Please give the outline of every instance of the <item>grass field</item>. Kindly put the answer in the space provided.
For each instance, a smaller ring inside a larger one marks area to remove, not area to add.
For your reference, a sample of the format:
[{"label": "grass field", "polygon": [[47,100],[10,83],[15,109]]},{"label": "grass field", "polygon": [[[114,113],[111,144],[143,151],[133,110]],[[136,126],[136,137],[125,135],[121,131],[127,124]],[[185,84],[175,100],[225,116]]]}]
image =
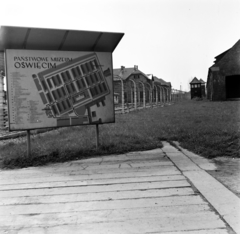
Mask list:
[{"label": "grass field", "polygon": [[0,146],[0,151],[1,167],[6,168],[35,166],[42,165],[53,162],[61,162],[78,159],[91,156],[113,154],[118,154],[131,151],[138,151],[162,147],[161,140],[172,141],[179,141],[181,146],[205,157],[210,158],[221,156],[236,157],[240,157],[240,101],[214,102],[189,100],[184,101],[168,106],[151,109],[150,108],[123,115],[116,115],[116,124],[100,125],[100,146],[98,150],[95,149],[95,126],[84,126],[64,128],[41,134],[32,137],[32,153],[31,158],[27,158],[25,137],[17,140],[12,140]]}]

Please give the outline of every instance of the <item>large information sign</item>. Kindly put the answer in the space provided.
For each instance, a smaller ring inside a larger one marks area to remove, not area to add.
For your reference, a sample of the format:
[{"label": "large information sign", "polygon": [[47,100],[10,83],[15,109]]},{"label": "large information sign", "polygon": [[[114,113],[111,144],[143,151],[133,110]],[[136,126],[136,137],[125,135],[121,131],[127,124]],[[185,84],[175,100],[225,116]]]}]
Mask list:
[{"label": "large information sign", "polygon": [[115,121],[113,95],[112,62],[112,53],[104,52],[79,52],[57,51],[16,50],[6,50],[6,68],[9,112],[9,130],[22,130],[42,128],[104,123],[110,123]]}]

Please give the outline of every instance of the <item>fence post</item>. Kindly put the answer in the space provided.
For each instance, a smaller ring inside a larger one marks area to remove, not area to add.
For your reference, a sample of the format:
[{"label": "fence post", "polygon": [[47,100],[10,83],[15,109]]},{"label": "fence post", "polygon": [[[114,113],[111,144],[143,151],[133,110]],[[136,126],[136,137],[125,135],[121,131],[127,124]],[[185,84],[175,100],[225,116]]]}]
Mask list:
[{"label": "fence post", "polygon": [[30,134],[30,130],[27,130],[27,156],[30,157],[31,157],[31,145]]},{"label": "fence post", "polygon": [[122,79],[119,80],[121,80],[122,90],[122,112],[124,115],[124,107],[125,103],[124,96],[124,84]]},{"label": "fence post", "polygon": [[[146,102],[145,91],[145,86],[143,82],[139,81],[138,82],[142,85],[143,91],[143,108],[147,107],[146,106]],[[139,97],[139,99],[140,99],[140,98]]]},{"label": "fence post", "polygon": [[156,93],[155,98],[156,96],[156,102],[155,100],[156,103],[156,107],[158,104],[158,95],[157,86],[155,84]]},{"label": "fence post", "polygon": [[136,84],[134,80],[130,79],[129,80],[133,82],[134,88],[134,108],[136,111],[137,107],[137,95]]}]

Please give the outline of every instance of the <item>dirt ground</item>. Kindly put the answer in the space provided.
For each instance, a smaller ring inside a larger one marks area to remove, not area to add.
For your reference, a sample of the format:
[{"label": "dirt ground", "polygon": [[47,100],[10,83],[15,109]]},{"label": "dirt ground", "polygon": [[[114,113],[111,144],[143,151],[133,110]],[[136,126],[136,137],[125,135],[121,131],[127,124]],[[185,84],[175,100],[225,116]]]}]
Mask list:
[{"label": "dirt ground", "polygon": [[217,170],[213,171],[208,171],[208,173],[222,183],[239,197],[240,197],[240,158],[233,158],[223,157],[219,157],[212,160],[215,164],[217,166]]}]

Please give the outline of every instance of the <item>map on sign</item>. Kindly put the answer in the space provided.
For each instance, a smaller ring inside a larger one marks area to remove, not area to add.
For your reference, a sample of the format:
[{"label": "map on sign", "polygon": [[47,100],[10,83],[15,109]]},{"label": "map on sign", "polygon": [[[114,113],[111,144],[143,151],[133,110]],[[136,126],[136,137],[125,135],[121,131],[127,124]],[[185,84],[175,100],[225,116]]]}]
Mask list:
[{"label": "map on sign", "polygon": [[111,53],[99,52],[95,53],[91,52],[78,52],[44,51],[12,50],[6,50],[6,57],[7,73],[9,116],[9,130],[15,130],[34,129],[39,128],[69,126],[88,124],[105,123],[114,122],[113,92],[112,75],[112,58]]}]

